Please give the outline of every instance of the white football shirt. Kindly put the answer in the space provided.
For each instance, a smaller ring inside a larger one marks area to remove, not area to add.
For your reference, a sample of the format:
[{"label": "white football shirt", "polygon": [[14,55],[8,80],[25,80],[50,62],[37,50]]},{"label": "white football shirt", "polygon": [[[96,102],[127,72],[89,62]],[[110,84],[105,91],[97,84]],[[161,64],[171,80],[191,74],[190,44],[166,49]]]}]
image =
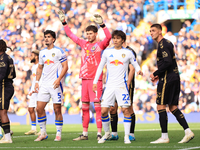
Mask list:
[{"label": "white football shirt", "polygon": [[106,87],[120,87],[124,85],[126,85],[126,83],[128,79],[128,68],[129,62],[132,64],[136,71],[137,73],[140,69],[141,71],[140,67],[137,62],[133,52],[131,50],[124,48],[117,50],[114,48],[107,48],[109,49],[105,49],[102,56],[101,61],[99,65],[96,73],[95,78],[93,83],[96,84],[105,64],[107,65],[107,72]]},{"label": "white football shirt", "polygon": [[[44,65],[43,70],[42,77],[42,81],[41,86],[53,86],[53,84],[55,81],[59,76],[62,70],[62,65],[61,63],[67,60],[65,52],[60,48],[56,46],[53,47],[53,48],[49,50],[46,48],[40,51],[39,56],[39,63],[40,65]],[[62,81],[63,83],[63,78]]]},{"label": "white football shirt", "polygon": [[33,64],[32,68],[32,72],[33,80],[32,81],[31,92],[36,90],[34,89],[35,87],[36,76],[36,72],[38,67],[38,64]]}]

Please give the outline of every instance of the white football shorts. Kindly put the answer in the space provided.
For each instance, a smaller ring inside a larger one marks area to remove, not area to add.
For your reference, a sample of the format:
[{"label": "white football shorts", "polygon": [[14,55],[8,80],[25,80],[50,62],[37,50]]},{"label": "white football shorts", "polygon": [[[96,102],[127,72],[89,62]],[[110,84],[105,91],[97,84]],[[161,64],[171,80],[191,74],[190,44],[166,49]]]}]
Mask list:
[{"label": "white football shorts", "polygon": [[45,102],[49,102],[51,97],[53,102],[54,103],[61,104],[63,98],[63,94],[61,86],[57,87],[59,88],[54,89],[53,86],[43,86],[41,85],[39,89],[38,96],[37,102],[38,101]]},{"label": "white football shorts", "polygon": [[115,100],[117,100],[118,106],[125,107],[129,107],[130,105],[130,98],[128,90],[125,85],[124,87],[123,85],[123,87],[106,87],[104,91],[101,103],[101,107],[107,107],[114,106],[115,104]]},{"label": "white football shorts", "polygon": [[37,100],[38,93],[32,93],[31,97],[30,95],[29,107],[33,107],[36,108]]}]

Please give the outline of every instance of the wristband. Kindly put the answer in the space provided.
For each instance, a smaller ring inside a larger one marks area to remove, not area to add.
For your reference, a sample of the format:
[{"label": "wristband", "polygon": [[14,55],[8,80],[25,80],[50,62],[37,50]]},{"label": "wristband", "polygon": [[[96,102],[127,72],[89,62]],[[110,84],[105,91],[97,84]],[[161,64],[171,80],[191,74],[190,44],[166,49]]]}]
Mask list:
[{"label": "wristband", "polygon": [[61,23],[64,25],[66,25],[67,24],[65,20],[64,22]]},{"label": "wristband", "polygon": [[35,83],[39,83],[39,81],[35,81]]},{"label": "wristband", "polygon": [[99,26],[103,28],[105,27],[105,24],[103,24],[101,25]]}]

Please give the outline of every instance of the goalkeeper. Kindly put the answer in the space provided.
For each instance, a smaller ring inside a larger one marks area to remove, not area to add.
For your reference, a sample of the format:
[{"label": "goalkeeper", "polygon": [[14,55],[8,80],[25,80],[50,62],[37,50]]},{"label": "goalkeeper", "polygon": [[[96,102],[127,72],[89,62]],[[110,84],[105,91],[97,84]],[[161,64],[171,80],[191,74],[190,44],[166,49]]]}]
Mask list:
[{"label": "goalkeeper", "polygon": [[98,81],[97,86],[97,97],[95,94],[92,89],[94,77],[95,77],[96,71],[101,59],[101,54],[104,49],[108,46],[111,39],[111,35],[109,31],[103,22],[103,20],[101,16],[97,14],[94,15],[94,21],[101,26],[106,36],[104,40],[102,41],[97,41],[97,35],[98,29],[97,27],[93,25],[89,25],[86,29],[86,35],[87,41],[84,40],[79,38],[75,35],[73,34],[69,28],[65,19],[65,15],[61,9],[58,13],[60,21],[61,21],[64,27],[64,29],[68,37],[81,47],[81,65],[79,77],[82,79],[82,99],[81,97],[82,105],[82,112],[83,114],[82,119],[83,133],[77,138],[73,139],[74,141],[81,140],[88,140],[88,127],[90,118],[89,113],[89,108],[90,102],[94,102],[94,105],[96,113],[96,122],[98,131],[97,136],[97,140],[101,139],[102,124],[101,117],[101,109],[100,98],[102,94],[102,85],[103,87],[102,78],[102,74],[101,72],[101,76]]}]

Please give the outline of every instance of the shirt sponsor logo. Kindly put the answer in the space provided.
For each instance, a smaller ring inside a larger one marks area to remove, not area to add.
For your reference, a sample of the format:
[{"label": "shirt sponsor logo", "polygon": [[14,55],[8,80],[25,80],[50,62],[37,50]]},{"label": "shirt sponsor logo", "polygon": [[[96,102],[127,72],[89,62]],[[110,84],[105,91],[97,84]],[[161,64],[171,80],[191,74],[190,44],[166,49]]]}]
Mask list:
[{"label": "shirt sponsor logo", "polygon": [[162,51],[163,58],[166,57],[168,57],[168,54],[165,50],[163,53]]},{"label": "shirt sponsor logo", "polygon": [[49,59],[48,59],[43,63],[49,65],[55,62]]},{"label": "shirt sponsor logo", "polygon": [[0,67],[5,67],[6,66],[4,62],[0,62]]},{"label": "shirt sponsor logo", "polygon": [[86,56],[89,56],[89,50],[86,50]]},{"label": "shirt sponsor logo", "polygon": [[115,61],[111,61],[110,64],[114,64],[115,66],[122,65],[123,65],[123,62],[122,62],[118,60],[113,60]]}]

